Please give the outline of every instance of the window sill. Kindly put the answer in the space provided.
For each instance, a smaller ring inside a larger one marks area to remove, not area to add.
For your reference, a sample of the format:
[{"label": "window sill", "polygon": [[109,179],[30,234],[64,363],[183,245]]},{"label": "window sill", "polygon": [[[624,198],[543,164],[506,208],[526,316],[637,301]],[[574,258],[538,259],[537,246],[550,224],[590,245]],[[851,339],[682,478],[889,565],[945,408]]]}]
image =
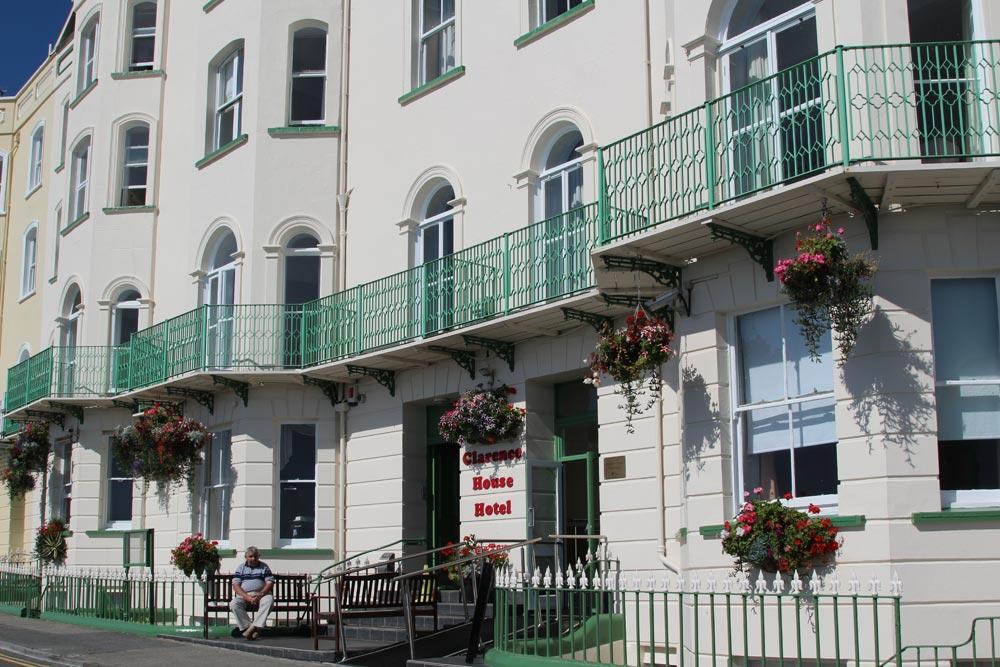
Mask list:
[{"label": "window sill", "polygon": [[94,90],[97,87],[98,81],[96,79],[92,82],[78,94],[74,100],[70,103],[69,108],[72,110],[76,108],[90,92]]},{"label": "window sill", "polygon": [[53,276],[48,279],[48,283],[50,284],[54,284],[57,282],[58,278],[57,276]]},{"label": "window sill", "polygon": [[292,137],[315,136],[338,136],[340,132],[339,126],[333,125],[293,125],[295,126],[272,127],[267,130],[269,135],[273,137]]},{"label": "window sill", "polygon": [[249,138],[247,134],[243,134],[232,141],[209,153],[199,161],[195,163],[195,167],[200,170],[218,160],[243,145],[247,143]]},{"label": "window sill", "polygon": [[333,556],[333,549],[313,548],[280,547],[271,549],[259,549],[261,558],[291,556],[291,557],[314,556],[328,557]]},{"label": "window sill", "polygon": [[217,551],[220,557],[224,558],[233,557],[237,556],[237,552],[235,548],[218,548]]},{"label": "window sill", "polygon": [[465,66],[458,66],[397,98],[400,105],[405,105],[454,80],[464,75],[466,70]]},{"label": "window sill", "polygon": [[947,523],[976,522],[993,522],[1000,521],[1000,507],[992,507],[990,508],[968,509],[948,509],[936,512],[917,512],[912,514],[912,521],[916,526],[927,525],[933,525]]},{"label": "window sill", "polygon": [[224,0],[210,0],[203,5],[203,12],[208,13],[222,2]]},{"label": "window sill", "polygon": [[89,219],[91,213],[86,212],[74,220],[67,226],[62,230],[60,231],[60,235],[64,237],[66,236],[73,230],[82,224]]},{"label": "window sill", "polygon": [[37,291],[33,290],[31,292],[21,295],[18,300],[18,304],[23,303],[35,295]]},{"label": "window sill", "polygon": [[156,206],[144,205],[142,206],[124,206],[103,208],[102,211],[105,215],[118,215],[134,213],[139,213],[156,212]]},{"label": "window sill", "polygon": [[125,530],[111,529],[106,529],[104,530],[92,530],[84,531],[85,535],[90,538],[119,538],[130,531]]},{"label": "window sill", "polygon": [[25,194],[24,199],[27,200],[31,198],[36,192],[40,190],[42,186],[41,181],[38,184],[28,190]]},{"label": "window sill", "polygon": [[[867,520],[866,515],[829,515],[825,518],[829,518],[834,526],[841,529],[862,528],[865,526]],[[721,539],[720,534],[724,528],[724,524],[708,525],[700,527],[698,531],[701,536],[706,539]]]},{"label": "window sill", "polygon": [[129,71],[121,72],[113,72],[110,77],[114,80],[144,79],[151,78],[166,78],[166,74],[163,70],[156,69],[152,70]]},{"label": "window sill", "polygon": [[55,173],[60,173],[64,168],[65,164],[64,162],[60,162],[60,164],[55,167],[54,172]]},{"label": "window sill", "polygon": [[574,8],[558,16],[535,28],[514,40],[514,47],[519,48],[535,41],[543,36],[572,21],[594,8],[596,0],[587,0]]}]

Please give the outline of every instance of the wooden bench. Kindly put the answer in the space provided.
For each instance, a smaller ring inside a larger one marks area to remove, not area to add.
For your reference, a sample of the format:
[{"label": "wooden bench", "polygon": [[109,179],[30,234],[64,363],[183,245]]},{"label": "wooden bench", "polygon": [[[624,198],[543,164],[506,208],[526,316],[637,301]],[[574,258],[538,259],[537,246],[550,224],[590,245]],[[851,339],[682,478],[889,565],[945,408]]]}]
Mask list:
[{"label": "wooden bench", "polygon": [[[312,633],[314,649],[318,651],[320,639],[334,640],[337,652],[341,652],[341,623],[349,619],[370,618],[405,617],[403,590],[398,573],[382,572],[383,573],[347,575],[338,577],[335,596],[313,596]],[[408,580],[411,599],[412,618],[419,616],[432,616],[434,620],[434,630],[438,630],[438,605],[440,598],[436,578],[431,574],[415,576]],[[319,623],[322,619],[327,622],[328,631],[326,635],[319,635]],[[321,600],[328,600],[328,611],[321,610]],[[342,649],[346,655],[346,638]]]},{"label": "wooden bench", "polygon": [[[311,576],[304,574],[292,574],[288,575],[275,575],[275,580],[271,593],[274,599],[270,613],[298,613],[301,620],[303,614],[308,616],[312,614],[313,606],[310,588]],[[230,604],[235,596],[232,589],[233,574],[207,574],[204,597],[204,637],[208,639],[210,614],[231,614]],[[256,612],[259,606],[255,604],[246,604],[247,612]]]}]

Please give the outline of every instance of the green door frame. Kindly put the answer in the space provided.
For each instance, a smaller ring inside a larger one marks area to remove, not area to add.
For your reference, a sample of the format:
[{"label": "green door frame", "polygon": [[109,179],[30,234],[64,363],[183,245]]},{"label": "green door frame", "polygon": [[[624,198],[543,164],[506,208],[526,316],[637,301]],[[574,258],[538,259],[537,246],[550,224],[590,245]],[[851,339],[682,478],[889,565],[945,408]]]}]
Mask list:
[{"label": "green door frame", "polygon": [[[555,427],[554,446],[555,444],[554,460],[559,463],[586,461],[587,525],[587,534],[594,535],[598,522],[597,510],[598,476],[598,460],[599,456],[597,452],[569,455],[565,454],[565,431],[566,427],[582,424],[597,423],[597,411],[566,417],[556,418],[554,423]],[[588,550],[596,549],[596,541],[591,539],[588,543]],[[562,481],[565,483],[565,474]]]}]

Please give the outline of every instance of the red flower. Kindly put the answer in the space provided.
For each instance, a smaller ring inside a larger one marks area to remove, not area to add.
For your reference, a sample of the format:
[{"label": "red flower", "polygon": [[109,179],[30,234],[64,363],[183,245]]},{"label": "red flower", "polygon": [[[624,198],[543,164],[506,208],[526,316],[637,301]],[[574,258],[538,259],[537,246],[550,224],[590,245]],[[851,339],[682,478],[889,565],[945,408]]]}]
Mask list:
[{"label": "red flower", "polygon": [[819,507],[814,504],[810,503],[808,507],[808,512],[811,514],[818,514],[822,511]]},{"label": "red flower", "polygon": [[783,497],[786,500],[792,500],[793,497],[791,493],[790,492],[786,492]]}]

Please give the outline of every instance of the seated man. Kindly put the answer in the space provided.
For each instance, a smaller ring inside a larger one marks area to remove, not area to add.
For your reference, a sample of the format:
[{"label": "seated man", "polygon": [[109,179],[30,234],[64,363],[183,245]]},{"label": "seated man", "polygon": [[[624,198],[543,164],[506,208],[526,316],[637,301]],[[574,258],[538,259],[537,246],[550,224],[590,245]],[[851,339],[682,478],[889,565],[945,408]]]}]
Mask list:
[{"label": "seated man", "polygon": [[[265,625],[274,599],[270,593],[273,587],[275,579],[269,567],[259,559],[259,550],[254,546],[249,546],[245,553],[245,563],[237,567],[232,582],[234,597],[229,606],[236,616],[239,630],[247,640],[254,640],[259,636],[261,627]],[[257,605],[257,612],[252,623],[249,618],[247,612],[248,605]]]}]

